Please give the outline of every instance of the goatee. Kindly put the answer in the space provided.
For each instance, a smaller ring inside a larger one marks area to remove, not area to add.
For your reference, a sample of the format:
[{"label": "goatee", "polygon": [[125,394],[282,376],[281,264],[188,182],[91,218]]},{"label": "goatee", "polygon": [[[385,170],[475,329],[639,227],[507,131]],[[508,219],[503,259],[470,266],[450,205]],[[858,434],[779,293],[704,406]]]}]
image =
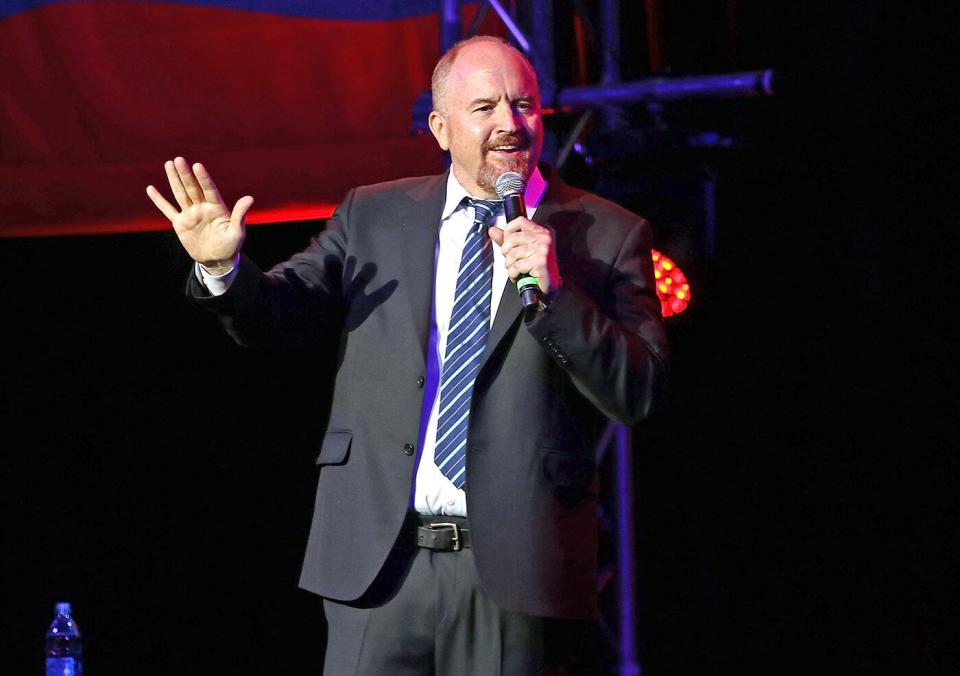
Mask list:
[{"label": "goatee", "polygon": [[503,172],[512,171],[520,174],[526,178],[528,174],[529,148],[525,148],[508,158],[506,162],[501,161],[495,166],[487,160],[489,151],[485,150],[477,176],[477,185],[486,190],[493,192],[496,181]]}]

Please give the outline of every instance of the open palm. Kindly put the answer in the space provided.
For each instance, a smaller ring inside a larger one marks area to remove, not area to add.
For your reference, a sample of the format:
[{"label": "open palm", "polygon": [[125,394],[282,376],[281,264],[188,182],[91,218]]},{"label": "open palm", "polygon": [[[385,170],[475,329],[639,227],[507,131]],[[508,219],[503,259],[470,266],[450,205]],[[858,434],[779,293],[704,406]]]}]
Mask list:
[{"label": "open palm", "polygon": [[164,163],[166,175],[175,199],[180,209],[175,208],[153,185],[147,186],[147,195],[164,215],[170,220],[177,235],[188,254],[196,261],[209,268],[215,268],[231,263],[242,245],[245,235],[245,217],[254,200],[250,195],[239,199],[230,213],[210,175],[202,164],[196,163],[191,167],[183,157]]}]

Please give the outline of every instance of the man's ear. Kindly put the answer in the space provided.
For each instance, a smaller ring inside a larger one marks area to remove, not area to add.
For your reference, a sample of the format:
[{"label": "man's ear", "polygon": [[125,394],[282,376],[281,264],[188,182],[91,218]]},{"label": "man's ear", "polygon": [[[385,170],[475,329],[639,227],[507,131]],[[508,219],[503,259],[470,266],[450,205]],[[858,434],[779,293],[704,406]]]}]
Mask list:
[{"label": "man's ear", "polygon": [[428,118],[428,124],[432,133],[441,149],[445,151],[449,149],[449,143],[446,123],[442,115],[438,112],[434,110],[430,114]]}]

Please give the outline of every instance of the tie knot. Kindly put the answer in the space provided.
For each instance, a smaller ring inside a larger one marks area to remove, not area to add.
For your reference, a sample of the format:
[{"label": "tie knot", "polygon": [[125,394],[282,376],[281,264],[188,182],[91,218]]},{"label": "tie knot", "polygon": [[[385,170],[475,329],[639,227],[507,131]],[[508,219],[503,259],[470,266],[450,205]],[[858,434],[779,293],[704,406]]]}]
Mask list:
[{"label": "tie knot", "polygon": [[499,210],[502,204],[500,201],[488,200],[467,197],[466,200],[469,205],[473,207],[475,211],[474,220],[474,226],[478,225],[485,226],[490,224]]}]

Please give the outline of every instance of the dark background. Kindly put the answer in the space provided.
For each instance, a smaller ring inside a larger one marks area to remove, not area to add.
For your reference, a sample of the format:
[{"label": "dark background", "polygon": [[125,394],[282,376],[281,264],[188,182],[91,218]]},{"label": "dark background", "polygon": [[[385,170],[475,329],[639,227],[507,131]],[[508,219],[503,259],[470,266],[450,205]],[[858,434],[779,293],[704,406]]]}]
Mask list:
[{"label": "dark background", "polygon": [[[668,131],[652,135],[646,110],[628,111],[633,132],[611,138],[597,129],[587,143],[593,164],[578,156],[564,170],[568,180],[607,194],[655,221],[660,247],[679,263],[693,283],[694,300],[687,312],[667,322],[674,348],[672,384],[658,413],[634,433],[641,662],[646,674],[819,673],[955,674],[957,663],[956,454],[934,433],[936,415],[949,419],[957,407],[946,358],[934,408],[920,403],[930,393],[919,375],[927,351],[951,348],[946,318],[910,336],[912,299],[880,272],[880,250],[892,232],[895,243],[920,220],[934,232],[943,225],[915,207],[904,221],[903,194],[888,192],[889,141],[910,112],[889,110],[886,27],[902,18],[847,1],[816,11],[801,3],[743,3],[741,40],[736,50],[717,37],[710,11],[670,35],[672,73],[773,67],[781,77],[777,97],[667,106]],[[2,363],[4,560],[2,629],[6,674],[40,674],[43,636],[56,600],[71,600],[86,641],[88,674],[317,673],[325,635],[319,601],[296,587],[316,476],[313,463],[326,394],[322,355],[243,352],[212,321],[186,302],[181,289],[191,265],[171,232],[87,237],[11,239],[0,242],[0,287],[7,349]],[[296,223],[251,228],[245,250],[265,267],[301,248],[322,223]],[[727,150],[690,148],[676,140],[692,129],[714,129],[737,141]],[[716,181],[716,249],[704,248],[703,176]],[[927,183],[902,164],[899,182],[920,203],[950,171]],[[624,77],[644,77],[643,42],[624,38]],[[677,14],[702,12],[703,3],[672,3]],[[634,28],[643,19],[626,9],[623,21]],[[932,264],[950,262],[943,250]]]}]

